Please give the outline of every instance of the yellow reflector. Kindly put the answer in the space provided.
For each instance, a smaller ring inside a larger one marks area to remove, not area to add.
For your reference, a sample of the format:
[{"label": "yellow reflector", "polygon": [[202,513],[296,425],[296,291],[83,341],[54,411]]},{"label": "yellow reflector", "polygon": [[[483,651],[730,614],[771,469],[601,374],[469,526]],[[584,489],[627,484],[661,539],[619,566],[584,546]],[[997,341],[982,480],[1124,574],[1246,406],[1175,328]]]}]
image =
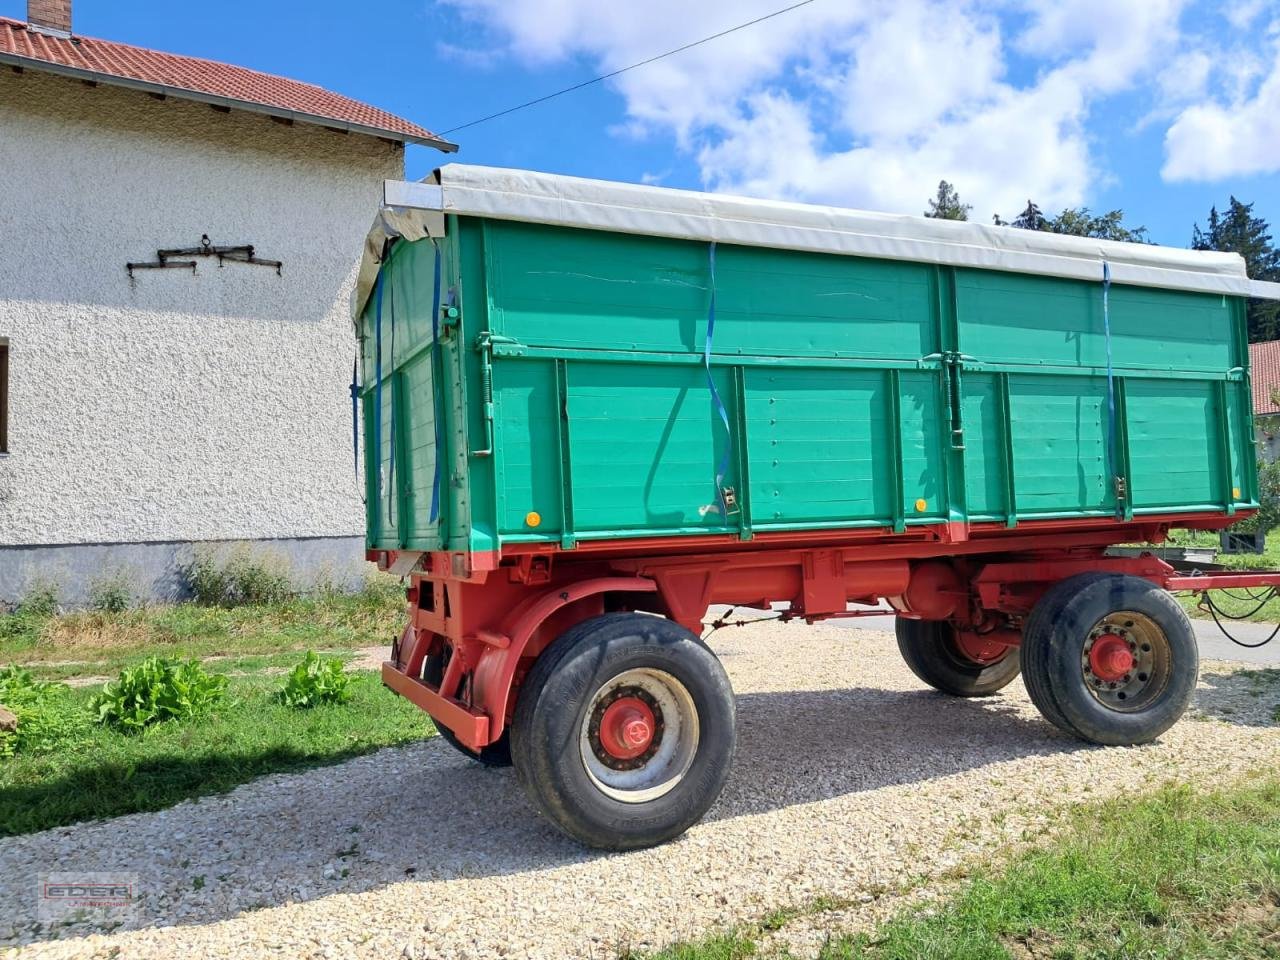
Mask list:
[{"label": "yellow reflector", "polygon": [[538,527],[541,523],[542,518],[538,512],[534,511],[530,511],[525,517],[525,521],[528,526],[534,528]]},{"label": "yellow reflector", "polygon": [[924,498],[916,500],[915,504],[915,508],[917,512],[924,512],[927,508],[927,502]]},{"label": "yellow reflector", "polygon": [[1235,487],[1232,492],[1235,499],[1240,499],[1241,495],[1241,491],[1239,487]]}]

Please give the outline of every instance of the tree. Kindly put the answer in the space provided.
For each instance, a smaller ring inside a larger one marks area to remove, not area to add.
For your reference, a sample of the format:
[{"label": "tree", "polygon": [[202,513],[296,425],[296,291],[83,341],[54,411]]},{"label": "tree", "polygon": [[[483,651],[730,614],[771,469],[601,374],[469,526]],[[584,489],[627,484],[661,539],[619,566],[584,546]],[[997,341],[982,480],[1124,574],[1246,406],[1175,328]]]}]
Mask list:
[{"label": "tree", "polygon": [[1094,215],[1087,207],[1067,208],[1051,219],[1046,216],[1034,201],[1028,200],[1027,206],[1021,214],[1011,222],[1003,220],[997,213],[993,218],[994,225],[1061,234],[1138,243],[1148,242],[1147,231],[1144,227],[1128,228],[1123,223],[1123,210],[1114,210],[1102,215]]},{"label": "tree", "polygon": [[961,221],[967,221],[969,212],[973,209],[971,205],[962,203],[955,188],[946,179],[939,182],[936,198],[928,200],[929,210],[924,213],[924,217]]},{"label": "tree", "polygon": [[1021,229],[1040,231],[1048,231],[1049,223],[1038,206],[1033,201],[1028,200],[1027,206],[1021,214],[1013,220],[1010,226]]},{"label": "tree", "polygon": [[[1253,204],[1246,204],[1231,196],[1227,210],[1220,214],[1215,205],[1211,208],[1206,229],[1202,230],[1197,223],[1194,228],[1192,247],[1198,250],[1214,250],[1238,253],[1245,259],[1250,277],[1257,280],[1280,281],[1280,252],[1273,243],[1269,226],[1264,219],[1252,216]],[[1250,300],[1247,309],[1249,341],[1256,342],[1280,338],[1280,302],[1272,301]]]},{"label": "tree", "polygon": [[1123,210],[1114,210],[1102,215],[1094,216],[1087,207],[1065,209],[1049,223],[1048,229],[1054,233],[1126,242],[1141,243],[1148,242],[1147,231],[1145,227],[1130,228],[1123,225]]}]

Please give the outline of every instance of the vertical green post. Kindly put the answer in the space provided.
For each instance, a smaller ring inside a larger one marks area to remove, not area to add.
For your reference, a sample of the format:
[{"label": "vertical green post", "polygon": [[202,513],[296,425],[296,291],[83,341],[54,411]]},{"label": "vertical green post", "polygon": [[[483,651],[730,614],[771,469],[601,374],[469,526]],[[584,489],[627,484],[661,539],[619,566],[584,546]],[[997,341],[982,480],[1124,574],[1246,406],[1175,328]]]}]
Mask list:
[{"label": "vertical green post", "polygon": [[1001,443],[1001,464],[1007,528],[1016,527],[1017,523],[1015,472],[1012,429],[1013,425],[1011,411],[1009,377],[1008,372],[1001,372],[996,375],[998,418],[999,422],[998,431]]},{"label": "vertical green post", "polygon": [[1114,379],[1116,411],[1116,436],[1115,440],[1117,461],[1116,470],[1124,485],[1125,495],[1120,505],[1121,517],[1126,520],[1133,520],[1135,495],[1132,484],[1132,473],[1130,461],[1129,434],[1127,407],[1127,391],[1126,378],[1117,375]]},{"label": "vertical green post", "polygon": [[1234,516],[1236,512],[1233,491],[1233,464],[1231,440],[1228,383],[1225,379],[1217,381],[1216,386],[1215,398],[1218,416],[1219,433],[1220,475],[1223,486],[1223,505],[1226,516]]},{"label": "vertical green post", "polygon": [[570,549],[576,546],[576,539],[573,512],[572,477],[568,396],[567,361],[562,359],[556,359],[557,439],[560,459],[561,501],[561,546],[565,549]]},{"label": "vertical green post", "polygon": [[886,373],[890,448],[889,452],[890,472],[892,486],[891,511],[891,521],[894,532],[903,532],[905,528],[902,453],[902,432],[900,370],[890,369]]},{"label": "vertical green post", "polygon": [[745,542],[753,538],[751,515],[750,482],[750,469],[747,436],[745,372],[741,365],[736,365],[731,368],[734,397],[734,415],[732,421],[734,429],[733,444],[736,456],[735,472],[738,485],[737,497],[739,510],[739,538]]},{"label": "vertical green post", "polygon": [[939,380],[944,399],[945,423],[941,425],[944,439],[941,445],[940,460],[946,511],[950,521],[967,521],[967,503],[965,477],[964,450],[954,442],[957,436],[963,436],[963,403],[956,272],[954,267],[935,267],[937,346],[942,358]]}]

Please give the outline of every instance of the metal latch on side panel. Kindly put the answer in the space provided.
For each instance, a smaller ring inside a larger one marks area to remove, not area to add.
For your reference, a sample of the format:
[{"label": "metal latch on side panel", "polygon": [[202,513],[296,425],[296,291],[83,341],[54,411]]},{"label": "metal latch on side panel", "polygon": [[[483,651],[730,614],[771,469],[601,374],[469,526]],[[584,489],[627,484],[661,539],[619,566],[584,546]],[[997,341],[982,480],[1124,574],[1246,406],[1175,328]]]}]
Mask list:
[{"label": "metal latch on side panel", "polygon": [[490,457],[493,451],[494,424],[493,357],[522,356],[527,348],[520,342],[512,338],[494,334],[489,331],[483,331],[477,335],[476,348],[481,353],[481,374],[482,412],[485,435],[485,445],[483,449],[470,451],[472,457]]},{"label": "metal latch on side panel", "polygon": [[450,305],[440,307],[440,323],[442,331],[446,333],[457,328],[460,323],[460,311],[456,306]]},{"label": "metal latch on side panel", "polygon": [[964,361],[974,359],[957,351],[943,351],[940,356],[947,394],[947,405],[950,424],[950,448],[954,451],[965,451],[965,446],[962,407],[961,373]]},{"label": "metal latch on side panel", "polygon": [[735,489],[730,486],[726,486],[721,489],[721,493],[724,503],[725,510],[728,515],[735,515],[738,511],[738,506]]}]

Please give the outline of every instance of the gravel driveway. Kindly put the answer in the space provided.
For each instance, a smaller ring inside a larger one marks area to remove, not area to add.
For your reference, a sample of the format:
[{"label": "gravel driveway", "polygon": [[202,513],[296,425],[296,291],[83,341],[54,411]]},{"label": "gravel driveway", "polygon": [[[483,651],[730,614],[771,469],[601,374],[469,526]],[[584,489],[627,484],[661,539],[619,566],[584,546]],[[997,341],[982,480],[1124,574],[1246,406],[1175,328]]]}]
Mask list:
[{"label": "gravel driveway", "polygon": [[[169,809],[0,841],[0,943],[27,943],[18,956],[425,958],[564,957],[612,958],[620,948],[658,945],[830,895],[854,902],[838,919],[857,927],[883,912],[906,883],[944,877],[949,869],[1044,824],[1051,805],[1142,789],[1173,778],[1207,784],[1280,761],[1280,730],[1272,719],[1280,685],[1256,696],[1254,683],[1226,664],[1206,663],[1196,712],[1152,746],[1131,749],[1085,747],[1040,720],[1017,682],[998,697],[980,702],[949,699],[923,689],[901,662],[891,636],[868,631],[771,623],[718,633],[713,640],[739,695],[739,743],[735,769],[722,798],[705,821],[678,841],[657,849],[612,855],[584,851],[538,820],[508,772],[482,769],[435,740],[304,773],[263,778],[225,795]],[[134,929],[105,934],[69,927],[53,933],[34,928],[37,874],[55,869],[133,871],[144,901]],[[814,951],[830,917],[785,927],[782,936],[802,953]]]}]

